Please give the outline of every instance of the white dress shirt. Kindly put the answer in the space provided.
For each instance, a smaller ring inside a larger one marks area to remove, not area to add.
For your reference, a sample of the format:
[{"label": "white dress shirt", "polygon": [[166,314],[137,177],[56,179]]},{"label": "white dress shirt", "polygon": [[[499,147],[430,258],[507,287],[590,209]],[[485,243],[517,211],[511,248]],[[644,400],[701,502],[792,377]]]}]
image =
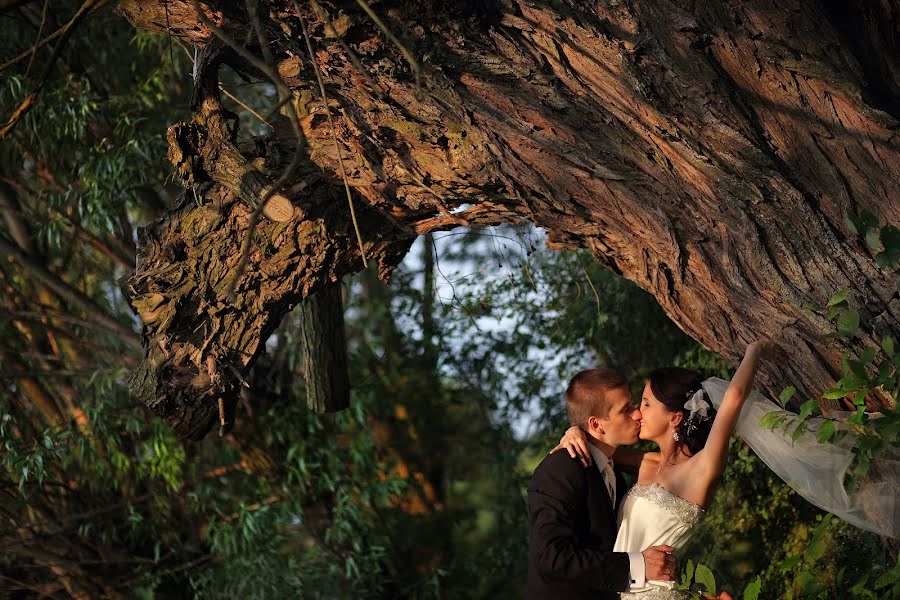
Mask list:
[{"label": "white dress shirt", "polygon": [[[589,443],[589,449],[594,462],[600,471],[610,497],[612,505],[615,511],[617,493],[615,475],[613,469],[613,462],[604,452],[594,445]],[[641,552],[627,552],[630,563],[630,583],[632,588],[637,587],[644,586],[646,581],[645,565],[643,556]]]}]

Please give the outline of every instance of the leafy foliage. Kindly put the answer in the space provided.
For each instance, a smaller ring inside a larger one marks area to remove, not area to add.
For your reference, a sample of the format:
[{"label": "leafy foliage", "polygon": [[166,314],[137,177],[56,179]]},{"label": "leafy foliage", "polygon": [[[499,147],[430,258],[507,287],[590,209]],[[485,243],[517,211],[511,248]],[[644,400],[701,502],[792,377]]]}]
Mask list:
[{"label": "leafy foliage", "polygon": [[[842,377],[821,395],[824,400],[842,400],[853,409],[848,419],[825,415],[816,435],[817,442],[823,443],[837,440],[846,433],[848,426],[859,437],[854,447],[854,467],[851,473],[859,478],[867,473],[873,457],[887,448],[898,446],[900,427],[900,413],[897,408],[897,401],[900,390],[900,355],[895,350],[895,342],[891,336],[885,334],[879,347],[869,346],[852,359],[848,351],[843,354]],[[836,324],[835,337],[854,338],[860,325],[860,313],[849,306],[850,290],[846,289],[835,293],[824,308],[811,307]],[[807,400],[800,405],[799,415],[788,411],[774,411],[765,415],[760,422],[760,426],[775,429],[781,427],[786,431],[793,426],[792,436],[795,441],[807,430],[810,418],[819,414],[819,404],[814,400]],[[866,402],[871,391],[877,388],[883,390],[893,399],[893,408],[883,411],[877,419],[871,419]],[[781,392],[780,403],[784,405],[793,398],[796,390],[790,387]]]},{"label": "leafy foliage", "polygon": [[858,214],[851,211],[846,214],[844,219],[845,225],[852,234],[861,236],[875,254],[876,263],[882,268],[895,271],[900,269],[900,229],[890,224],[880,227],[877,219],[870,211],[864,210]]}]

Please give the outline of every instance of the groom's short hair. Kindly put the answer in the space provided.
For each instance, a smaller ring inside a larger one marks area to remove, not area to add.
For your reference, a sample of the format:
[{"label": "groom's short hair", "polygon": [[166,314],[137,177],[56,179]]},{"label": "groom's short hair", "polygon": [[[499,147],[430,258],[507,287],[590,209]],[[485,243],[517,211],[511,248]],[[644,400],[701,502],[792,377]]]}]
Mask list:
[{"label": "groom's short hair", "polygon": [[571,379],[565,394],[567,412],[571,425],[576,425],[586,430],[588,418],[593,415],[602,418],[608,417],[610,407],[606,397],[608,392],[617,389],[628,389],[628,383],[626,378],[616,370],[608,368],[587,369],[578,373]]}]

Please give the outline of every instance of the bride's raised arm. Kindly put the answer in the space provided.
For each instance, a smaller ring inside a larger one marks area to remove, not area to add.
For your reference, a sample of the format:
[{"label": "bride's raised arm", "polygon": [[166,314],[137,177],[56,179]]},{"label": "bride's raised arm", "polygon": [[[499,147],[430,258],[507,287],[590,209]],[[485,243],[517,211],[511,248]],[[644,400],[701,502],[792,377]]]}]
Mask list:
[{"label": "bride's raised arm", "polygon": [[713,479],[721,475],[725,468],[729,439],[735,428],[745,400],[752,390],[754,380],[760,360],[769,356],[774,347],[770,341],[757,341],[748,345],[743,358],[724,395],[704,447],[695,457]]}]

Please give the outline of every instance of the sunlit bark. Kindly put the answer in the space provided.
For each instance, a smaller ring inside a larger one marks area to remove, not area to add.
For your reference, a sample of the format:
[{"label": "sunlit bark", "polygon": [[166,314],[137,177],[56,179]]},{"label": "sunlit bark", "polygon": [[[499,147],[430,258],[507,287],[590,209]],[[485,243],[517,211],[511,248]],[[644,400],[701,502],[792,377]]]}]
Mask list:
[{"label": "sunlit bark", "polygon": [[[791,358],[763,369],[763,384],[771,393],[790,383],[811,395],[822,391],[840,371],[840,354],[900,333],[900,296],[897,275],[878,268],[869,249],[843,225],[846,211],[871,210],[882,223],[895,222],[900,211],[900,157],[897,148],[897,16],[887,4],[815,2],[755,2],[600,2],[378,3],[373,7],[421,66],[421,90],[409,63],[355,3],[337,2],[324,7],[376,85],[372,89],[307,1],[298,3],[310,27],[357,210],[364,247],[386,276],[418,234],[459,224],[479,225],[522,217],[546,229],[552,248],[589,248],[600,261],[652,293],[670,317],[691,336],[730,359],[739,357],[749,340],[775,336]],[[216,419],[215,397],[234,405],[237,372],[246,370],[281,317],[301,298],[363,265],[340,180],[341,168],[293,3],[262,2],[259,14],[278,72],[294,94],[307,140],[303,166],[283,192],[295,205],[294,217],[286,223],[263,222],[253,235],[250,266],[238,282],[236,302],[225,293],[246,235],[252,200],[217,165],[234,142],[216,103],[200,106],[194,123],[178,125],[170,133],[176,168],[191,188],[179,206],[142,234],[137,271],[125,287],[144,322],[145,359],[132,381],[132,391],[186,437],[201,437]],[[203,47],[213,36],[197,19],[190,1],[119,2],[120,10],[135,26],[165,32]],[[862,309],[863,327],[853,344],[822,338],[832,326],[809,309],[844,287],[853,290],[851,302]],[[284,169],[294,144],[278,121],[272,136],[239,147],[243,159],[271,181]],[[211,19],[239,44],[254,40],[248,15],[234,4],[207,3]],[[222,64],[254,77],[261,76],[243,57],[227,52]],[[263,61],[264,53],[253,42],[247,50]]]}]

